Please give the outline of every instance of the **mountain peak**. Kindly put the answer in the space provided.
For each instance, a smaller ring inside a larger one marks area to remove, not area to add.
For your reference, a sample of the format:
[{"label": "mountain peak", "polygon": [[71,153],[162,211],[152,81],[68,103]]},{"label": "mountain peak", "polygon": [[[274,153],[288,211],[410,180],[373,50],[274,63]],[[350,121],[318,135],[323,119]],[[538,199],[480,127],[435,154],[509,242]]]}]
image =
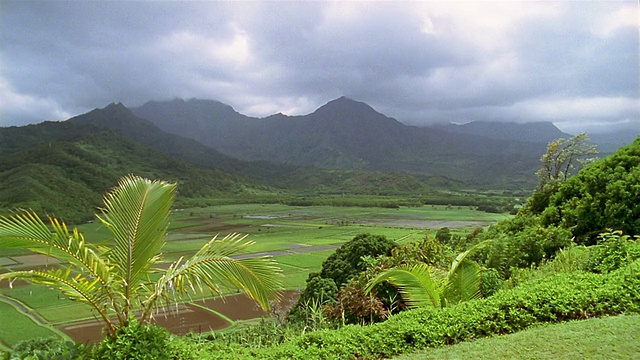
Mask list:
[{"label": "mountain peak", "polygon": [[111,114],[126,114],[130,115],[132,113],[131,112],[125,105],[120,102],[114,102],[101,109],[95,109]]},{"label": "mountain peak", "polygon": [[125,109],[129,110],[120,102],[112,102],[103,109],[105,110],[118,109],[123,110],[121,109]]},{"label": "mountain peak", "polygon": [[314,113],[319,114],[327,114],[331,113],[351,116],[358,115],[358,116],[375,114],[378,115],[382,115],[366,103],[353,100],[345,96],[342,96],[338,98],[330,101],[324,105],[318,108]]}]

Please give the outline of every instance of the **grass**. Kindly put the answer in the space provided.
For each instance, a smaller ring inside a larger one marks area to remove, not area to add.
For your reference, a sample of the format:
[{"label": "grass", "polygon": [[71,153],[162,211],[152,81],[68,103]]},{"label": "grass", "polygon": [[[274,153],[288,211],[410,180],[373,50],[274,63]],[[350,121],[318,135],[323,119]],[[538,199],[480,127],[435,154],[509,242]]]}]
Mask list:
[{"label": "grass", "polygon": [[37,309],[49,306],[59,306],[68,303],[73,303],[69,300],[66,300],[62,294],[58,290],[50,288],[44,285],[35,285],[34,285],[13,287],[13,289],[4,289],[3,294],[18,300],[33,309]]},{"label": "grass", "polygon": [[284,284],[285,288],[290,289],[303,288],[309,273],[320,270],[323,261],[334,252],[334,250],[316,251],[315,252],[276,256],[274,258],[280,265],[283,271],[284,277]]},{"label": "grass", "polygon": [[4,344],[5,347],[11,347],[26,338],[49,337],[57,337],[61,335],[51,328],[42,326],[35,323],[34,320],[8,303],[0,300],[0,344]]},{"label": "grass", "polygon": [[508,335],[491,338],[485,338],[446,347],[431,349],[421,352],[394,358],[396,360],[455,359],[593,359],[627,359],[638,358],[640,351],[640,315],[626,316],[621,316],[592,319],[538,327]]}]

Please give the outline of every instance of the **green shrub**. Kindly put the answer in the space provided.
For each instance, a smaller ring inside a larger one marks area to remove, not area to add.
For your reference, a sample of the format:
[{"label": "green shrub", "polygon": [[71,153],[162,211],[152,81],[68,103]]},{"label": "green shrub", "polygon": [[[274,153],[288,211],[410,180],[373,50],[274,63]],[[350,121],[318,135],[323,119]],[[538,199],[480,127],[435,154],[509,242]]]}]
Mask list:
[{"label": "green shrub", "polygon": [[345,285],[350,279],[366,269],[366,264],[362,259],[363,256],[368,256],[375,257],[379,255],[390,255],[391,251],[396,245],[393,241],[388,239],[384,235],[359,234],[339,248],[323,262],[320,274],[322,278],[333,279],[338,289]]},{"label": "green shrub", "polygon": [[590,257],[591,249],[581,245],[570,244],[572,245],[558,251],[552,260],[545,260],[538,267],[533,266],[528,268],[512,268],[510,278],[503,284],[503,288],[510,289],[525,282],[544,277],[552,276],[561,273],[567,273],[579,271],[584,271]]},{"label": "green shrub", "polygon": [[487,269],[482,269],[480,276],[480,292],[483,298],[491,296],[501,289],[504,283],[504,281],[500,276],[497,270],[492,268]]},{"label": "green shrub", "polygon": [[75,344],[70,341],[58,338],[36,338],[19,342],[12,348],[10,352],[5,353],[3,359],[48,360],[75,360],[90,359],[89,349],[82,344]]},{"label": "green shrub", "polygon": [[617,269],[639,258],[640,258],[640,238],[635,239],[627,235],[623,235],[622,231],[619,230],[600,234],[598,243],[591,252],[591,255],[585,267],[587,270],[599,273],[606,273]]},{"label": "green shrub", "polygon": [[640,235],[640,192],[637,187],[640,180],[640,136],[633,143],[622,147],[611,155],[595,162],[584,168],[575,176],[569,179],[558,188],[557,192],[553,193],[549,200],[549,205],[541,212],[544,226],[554,225],[570,229],[578,244],[592,245],[597,242],[597,235],[609,228],[623,230],[625,234],[634,235]]},{"label": "green shrub", "polygon": [[346,285],[349,280],[357,276],[367,268],[368,264],[363,258],[374,257],[381,255],[390,255],[396,244],[382,235],[359,234],[339,248],[324,261],[320,273],[311,273],[307,280],[305,289],[301,293],[299,300],[292,308],[288,317],[289,321],[296,322],[305,321],[307,325],[310,317],[306,312],[311,304],[330,304],[335,302],[339,290]]},{"label": "green shrub", "polygon": [[552,226],[543,228],[538,217],[519,215],[512,219],[501,222],[486,232],[475,237],[476,241],[491,240],[490,244],[478,250],[472,257],[481,264],[488,268],[495,268],[504,279],[511,277],[512,268],[529,268],[533,266],[537,266],[546,260],[553,259],[558,251],[572,244],[570,230]]},{"label": "green shrub", "polygon": [[390,318],[385,322],[367,326],[349,325],[333,331],[326,330],[309,333],[292,339],[277,346],[258,349],[233,348],[233,352],[221,350],[210,354],[215,359],[237,359],[246,358],[269,359],[374,359],[394,356],[401,353],[449,344],[486,336],[516,332],[540,323],[549,323],[640,311],[640,260],[607,275],[579,272],[559,274],[530,281],[508,291],[501,291],[490,298],[465,302],[458,305],[441,309],[426,308],[403,312]]},{"label": "green shrub", "polygon": [[191,359],[198,359],[198,353],[193,351],[192,346],[185,346],[184,342],[169,333],[165,328],[153,325],[141,325],[133,318],[128,326],[119,328],[117,332],[117,337],[106,337],[94,348],[93,355],[93,359],[152,360]]}]

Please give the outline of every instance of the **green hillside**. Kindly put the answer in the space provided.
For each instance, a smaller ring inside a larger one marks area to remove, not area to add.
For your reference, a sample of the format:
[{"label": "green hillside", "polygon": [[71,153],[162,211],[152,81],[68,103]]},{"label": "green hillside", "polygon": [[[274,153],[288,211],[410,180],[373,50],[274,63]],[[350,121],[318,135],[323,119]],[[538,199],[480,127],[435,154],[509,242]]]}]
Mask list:
[{"label": "green hillside", "polygon": [[192,140],[163,132],[145,120],[137,118],[121,106],[111,105],[104,109],[93,111],[65,122],[50,122],[22,127],[0,128],[0,180],[4,186],[0,190],[0,210],[7,211],[18,208],[30,208],[43,215],[59,216],[71,222],[83,222],[91,219],[103,193],[115,184],[122,175],[131,174],[177,182],[179,190],[178,206],[207,203],[207,198],[239,198],[243,201],[265,201],[255,195],[267,196],[270,202],[284,198],[292,199],[299,195],[336,194],[383,195],[425,193],[429,191],[426,182],[434,179],[421,179],[405,174],[380,173],[363,171],[318,169],[313,167],[271,163],[265,161],[245,162],[230,158]]},{"label": "green hillside", "polygon": [[242,191],[248,186],[231,175],[215,170],[201,168],[159,153],[109,131],[99,131],[91,133],[78,134],[74,141],[53,141],[9,154],[5,152],[0,161],[0,180],[3,184],[0,194],[0,208],[8,209],[19,208],[31,208],[43,214],[63,217],[73,222],[85,221],[92,218],[95,208],[100,202],[102,193],[114,186],[119,178],[127,174],[134,174],[151,178],[160,178],[179,183],[181,198],[205,197]]}]

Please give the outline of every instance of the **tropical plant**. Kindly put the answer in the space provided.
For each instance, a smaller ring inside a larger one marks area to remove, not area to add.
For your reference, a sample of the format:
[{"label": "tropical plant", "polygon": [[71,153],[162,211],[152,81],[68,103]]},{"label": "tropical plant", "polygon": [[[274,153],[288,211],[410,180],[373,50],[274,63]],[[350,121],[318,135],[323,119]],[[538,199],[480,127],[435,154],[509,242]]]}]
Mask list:
[{"label": "tropical plant", "polygon": [[367,294],[378,284],[387,281],[397,287],[406,305],[410,308],[430,307],[439,308],[455,304],[480,297],[480,266],[474,261],[467,259],[468,254],[478,247],[482,246],[487,242],[482,242],[468,250],[459,254],[452,262],[448,271],[423,263],[411,265],[403,265],[389,269],[381,273],[369,282],[365,290]]},{"label": "tropical plant", "polygon": [[71,299],[90,305],[105,323],[110,336],[117,337],[117,328],[127,326],[132,319],[137,318],[140,324],[149,323],[156,310],[195,294],[205,295],[207,290],[222,295],[224,289],[238,288],[255,300],[265,309],[269,309],[269,300],[278,296],[278,291],[281,287],[280,270],[272,259],[265,257],[236,259],[231,256],[253,244],[245,240],[246,236],[231,234],[219,240],[216,236],[189,259],[180,258],[168,266],[161,267],[162,249],[165,244],[170,211],[177,185],[162,181],[154,181],[134,176],[126,176],[120,180],[118,186],[104,196],[104,207],[98,217],[111,233],[112,239],[102,246],[87,243],[76,227],[70,231],[64,223],[54,218],[49,218],[50,225],[45,224],[34,212],[21,212],[6,216],[0,215],[0,248],[24,248],[60,259],[69,266],[42,270],[21,270],[0,274],[0,279],[23,279],[56,287]]},{"label": "tropical plant", "polygon": [[309,274],[304,288],[298,301],[290,310],[288,318],[293,321],[309,318],[305,312],[308,308],[307,303],[316,302],[322,305],[335,302],[339,292],[348,282],[367,268],[368,264],[364,259],[368,257],[375,257],[381,255],[390,255],[392,249],[396,247],[396,243],[382,235],[358,234],[351,240],[341,246],[323,262],[320,272]]},{"label": "tropical plant", "polygon": [[591,252],[588,260],[585,266],[586,270],[599,273],[605,273],[613,271],[640,258],[640,236],[631,237],[620,230],[605,232],[599,235],[598,245],[591,247]]}]

